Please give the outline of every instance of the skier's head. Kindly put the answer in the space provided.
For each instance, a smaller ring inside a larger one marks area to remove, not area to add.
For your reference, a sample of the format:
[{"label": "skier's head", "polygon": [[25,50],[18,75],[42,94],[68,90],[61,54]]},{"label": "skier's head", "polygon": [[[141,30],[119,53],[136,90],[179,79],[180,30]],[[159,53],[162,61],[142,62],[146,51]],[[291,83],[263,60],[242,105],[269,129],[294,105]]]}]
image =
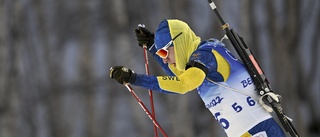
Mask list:
[{"label": "skier's head", "polygon": [[[167,20],[162,20],[164,21],[161,21],[158,27],[158,28],[155,33],[155,46],[157,50],[158,50],[164,47],[168,42],[172,39],[170,33],[168,22]],[[172,45],[174,44],[170,45],[170,46],[174,46]]]},{"label": "skier's head", "polygon": [[[173,19],[166,19],[161,22],[160,23],[158,28],[156,32],[155,33],[155,46],[157,50],[157,54],[164,59],[164,63],[166,58],[167,57],[170,57],[170,51],[173,51],[173,53],[171,53],[171,58],[168,59],[175,59],[173,60],[175,61],[171,60],[170,64],[175,64],[176,68],[180,70],[184,70],[189,58],[193,51],[195,51],[197,47],[201,40],[200,37],[196,36],[195,34],[185,22],[179,20]],[[166,57],[166,53],[165,50],[169,51]]]}]

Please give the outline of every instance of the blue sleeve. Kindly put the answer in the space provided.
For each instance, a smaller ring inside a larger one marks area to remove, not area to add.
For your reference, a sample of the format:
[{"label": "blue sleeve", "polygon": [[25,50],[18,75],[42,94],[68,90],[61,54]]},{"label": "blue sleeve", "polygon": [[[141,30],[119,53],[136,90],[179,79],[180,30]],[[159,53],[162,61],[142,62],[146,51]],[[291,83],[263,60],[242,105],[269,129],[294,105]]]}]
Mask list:
[{"label": "blue sleeve", "polygon": [[137,74],[136,77],[136,79],[134,83],[131,83],[132,85],[142,87],[148,89],[152,89],[150,90],[156,91],[167,94],[176,94],[178,93],[171,92],[164,90],[162,90],[159,86],[158,81],[156,77],[156,76],[147,75],[143,74]]}]

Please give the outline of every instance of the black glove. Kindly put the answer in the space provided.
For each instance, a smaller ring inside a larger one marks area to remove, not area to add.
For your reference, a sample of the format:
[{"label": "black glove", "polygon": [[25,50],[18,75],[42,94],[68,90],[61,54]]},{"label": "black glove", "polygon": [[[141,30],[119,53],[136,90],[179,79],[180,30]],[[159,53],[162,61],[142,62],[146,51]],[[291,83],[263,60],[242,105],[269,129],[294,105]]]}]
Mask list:
[{"label": "black glove", "polygon": [[110,78],[114,79],[121,84],[132,83],[134,82],[136,78],[136,74],[131,70],[122,66],[114,66],[116,67],[111,67],[110,70]]},{"label": "black glove", "polygon": [[147,29],[143,27],[137,27],[139,28],[135,29],[135,32],[137,40],[139,44],[137,44],[141,47],[143,47],[143,44],[146,44],[148,51],[150,48],[154,43],[154,34],[152,33]]}]

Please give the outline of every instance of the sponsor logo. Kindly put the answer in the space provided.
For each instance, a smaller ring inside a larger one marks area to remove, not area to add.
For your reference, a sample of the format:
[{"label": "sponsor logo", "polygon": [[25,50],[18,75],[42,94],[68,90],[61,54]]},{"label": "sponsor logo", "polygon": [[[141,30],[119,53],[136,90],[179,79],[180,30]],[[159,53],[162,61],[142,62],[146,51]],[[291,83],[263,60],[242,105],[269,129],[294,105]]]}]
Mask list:
[{"label": "sponsor logo", "polygon": [[253,82],[250,77],[248,78],[241,81],[241,82],[243,86],[243,88],[245,88],[250,85],[254,83]]},{"label": "sponsor logo", "polygon": [[191,59],[194,60],[199,59],[199,58],[201,54],[199,53],[195,53],[191,55]]}]

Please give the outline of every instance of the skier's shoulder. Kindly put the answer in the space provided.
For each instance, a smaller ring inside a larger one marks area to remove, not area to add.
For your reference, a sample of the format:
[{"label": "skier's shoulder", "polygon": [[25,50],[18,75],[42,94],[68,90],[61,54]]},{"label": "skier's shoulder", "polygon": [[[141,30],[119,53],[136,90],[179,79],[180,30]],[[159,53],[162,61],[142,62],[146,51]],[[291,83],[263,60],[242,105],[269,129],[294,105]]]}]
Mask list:
[{"label": "skier's shoulder", "polygon": [[201,42],[200,43],[197,50],[210,50],[215,49],[219,47],[225,47],[224,43],[223,43],[217,39],[213,38],[209,38],[211,39],[205,40]]},{"label": "skier's shoulder", "polygon": [[216,42],[219,40],[215,39],[208,39],[210,40],[205,40],[200,42],[196,50],[191,54],[190,59],[204,58],[208,58],[213,57],[212,54],[212,50],[215,50],[215,47],[219,45],[220,44]]}]

